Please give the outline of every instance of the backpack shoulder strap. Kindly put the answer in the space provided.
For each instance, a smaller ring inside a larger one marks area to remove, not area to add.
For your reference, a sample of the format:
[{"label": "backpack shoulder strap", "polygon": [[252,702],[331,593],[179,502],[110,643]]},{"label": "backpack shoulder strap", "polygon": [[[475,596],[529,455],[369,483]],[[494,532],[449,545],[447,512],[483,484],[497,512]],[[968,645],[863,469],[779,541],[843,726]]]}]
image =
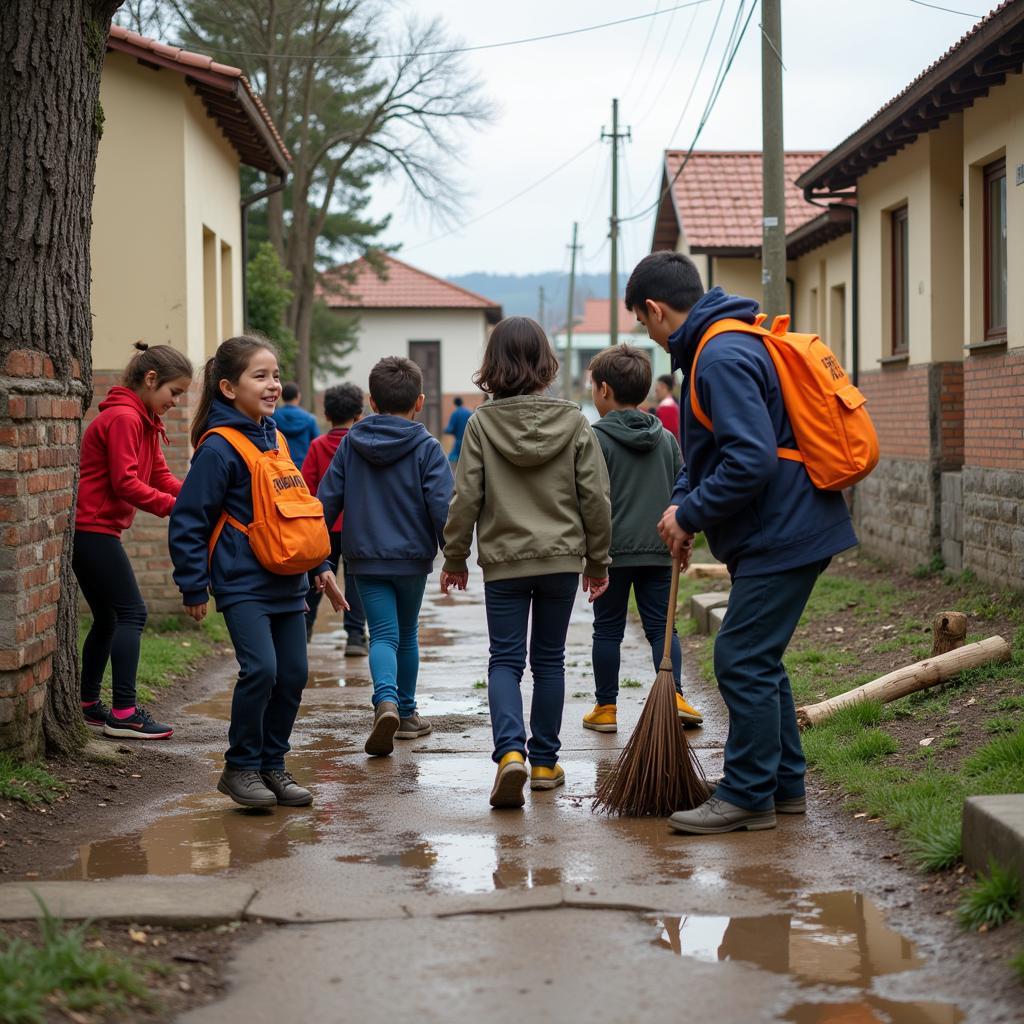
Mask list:
[{"label": "backpack shoulder strap", "polygon": [[250,440],[239,430],[229,427],[215,427],[206,431],[200,439],[200,445],[209,437],[215,434],[220,436],[226,440],[244,460],[247,467],[251,473],[260,457],[261,453],[254,443]]},{"label": "backpack shoulder strap", "polygon": [[291,458],[289,445],[285,434],[279,427],[275,427],[277,448],[284,453],[286,457]]},{"label": "backpack shoulder strap", "polygon": [[691,408],[697,420],[708,430],[712,430],[712,422],[700,405],[696,388],[696,371],[699,357],[705,346],[718,335],[725,333],[748,333],[762,336],[772,333],[761,326],[766,316],[758,313],[753,324],[737,319],[727,318],[714,322],[705,332],[698,344],[694,357],[689,376]]}]

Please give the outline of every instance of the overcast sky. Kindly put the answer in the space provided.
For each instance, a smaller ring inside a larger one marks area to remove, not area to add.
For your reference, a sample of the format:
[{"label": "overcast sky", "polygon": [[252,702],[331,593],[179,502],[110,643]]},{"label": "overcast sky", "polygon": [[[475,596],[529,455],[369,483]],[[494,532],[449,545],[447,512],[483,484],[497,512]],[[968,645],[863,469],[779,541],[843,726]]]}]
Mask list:
[{"label": "overcast sky", "polygon": [[[491,210],[577,153],[609,126],[612,96],[620,98],[620,123],[632,127],[632,141],[625,144],[620,171],[620,217],[645,208],[656,198],[663,149],[689,147],[716,73],[739,0],[726,0],[718,29],[688,112],[675,132],[722,0],[708,0],[696,6],[634,23],[553,40],[467,54],[465,58],[501,109],[495,121],[480,133],[467,133],[460,161],[469,195],[462,218],[463,223]],[[788,149],[828,149],[844,139],[972,27],[973,19],[898,0],[783,0],[785,143]],[[566,269],[572,220],[580,221],[583,270],[607,270],[610,146],[594,146],[551,179],[501,210],[438,240],[444,230],[397,185],[380,188],[372,212],[392,211],[393,220],[385,241],[403,244],[401,257],[440,276],[473,271],[520,272]],[[580,27],[674,6],[685,0],[502,0],[414,0],[419,16],[439,15],[465,44],[485,43]],[[701,149],[760,149],[760,37],[758,8],[697,147]],[[627,269],[649,250],[653,214],[624,225],[620,265]],[[944,5],[981,14],[990,7],[987,0],[935,0]]]}]

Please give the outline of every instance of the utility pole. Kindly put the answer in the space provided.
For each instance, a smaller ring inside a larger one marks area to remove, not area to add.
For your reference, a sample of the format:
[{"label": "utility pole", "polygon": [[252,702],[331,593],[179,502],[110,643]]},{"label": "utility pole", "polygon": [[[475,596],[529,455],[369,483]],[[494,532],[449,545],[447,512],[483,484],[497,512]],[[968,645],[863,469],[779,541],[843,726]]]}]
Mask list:
[{"label": "utility pole", "polygon": [[763,294],[762,309],[770,319],[787,311],[785,196],[785,165],[783,123],[783,84],[781,10],[781,0],[762,0],[762,74],[763,198],[762,274]]},{"label": "utility pole", "polygon": [[609,134],[602,129],[601,139],[611,139],[612,149],[611,185],[610,244],[611,248],[610,271],[610,319],[609,332],[611,345],[618,345],[618,324],[619,320],[618,299],[618,251],[617,247],[619,230],[618,207],[618,139],[631,139],[630,128],[620,133],[618,122],[618,99],[612,99],[612,129]]},{"label": "utility pole", "polygon": [[581,246],[577,244],[578,222],[574,222],[570,250],[571,254],[568,290],[568,308],[566,326],[566,334],[567,338],[565,360],[566,375],[563,385],[563,397],[572,400],[574,393],[574,381],[572,343],[574,312],[574,299],[576,255]]},{"label": "utility pole", "polygon": [[545,333],[547,333],[545,323],[545,290],[543,285],[539,286],[538,307],[538,321]]}]

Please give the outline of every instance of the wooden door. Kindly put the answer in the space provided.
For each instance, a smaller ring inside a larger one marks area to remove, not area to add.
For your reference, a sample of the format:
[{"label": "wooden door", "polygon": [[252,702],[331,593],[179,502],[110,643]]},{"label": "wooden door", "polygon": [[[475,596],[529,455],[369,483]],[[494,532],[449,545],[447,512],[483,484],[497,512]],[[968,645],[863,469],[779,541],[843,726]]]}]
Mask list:
[{"label": "wooden door", "polygon": [[441,388],[440,341],[409,341],[409,358],[419,366],[423,375],[423,392],[425,396],[424,408],[418,418],[434,436],[441,438]]}]

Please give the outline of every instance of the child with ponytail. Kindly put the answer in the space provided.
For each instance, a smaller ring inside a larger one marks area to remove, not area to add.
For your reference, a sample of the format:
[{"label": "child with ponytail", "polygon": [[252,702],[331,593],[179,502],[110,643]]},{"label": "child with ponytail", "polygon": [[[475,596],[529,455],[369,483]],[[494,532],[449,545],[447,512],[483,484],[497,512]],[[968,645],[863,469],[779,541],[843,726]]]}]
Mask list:
[{"label": "child with ponytail", "polygon": [[[148,615],[128,557],[120,541],[121,533],[132,525],[137,508],[164,518],[170,514],[182,484],[169,470],[159,442],[168,442],[161,418],[191,386],[193,370],[188,358],[170,346],[135,343],[137,351],[126,368],[122,384],[111,388],[82,437],[72,567],[93,618],[82,652],[81,705],[86,723],[110,736],[134,739],[162,739],[172,736],[172,726],[157,722],[135,701],[141,635]],[[100,685],[109,660],[112,668],[113,707],[109,710],[100,700]]]},{"label": "child with ponytail", "polygon": [[[336,608],[347,607],[327,562],[330,546],[321,506],[310,496],[272,417],[282,387],[276,352],[265,338],[241,335],[222,342],[205,367],[202,395],[192,423],[191,438],[195,453],[171,519],[169,540],[175,580],[181,592],[186,613],[199,622],[206,616],[211,591],[226,622],[240,668],[232,700],[228,748],[218,790],[243,806],[304,806],[312,803],[312,794],[296,782],[286,768],[285,757],[307,677],[305,603],[310,569],[318,589],[326,590]],[[299,518],[281,521],[300,527],[318,531],[302,550],[291,551],[289,562],[273,563],[261,541],[261,524],[254,521],[254,503],[267,495],[287,495],[288,514]]]}]

